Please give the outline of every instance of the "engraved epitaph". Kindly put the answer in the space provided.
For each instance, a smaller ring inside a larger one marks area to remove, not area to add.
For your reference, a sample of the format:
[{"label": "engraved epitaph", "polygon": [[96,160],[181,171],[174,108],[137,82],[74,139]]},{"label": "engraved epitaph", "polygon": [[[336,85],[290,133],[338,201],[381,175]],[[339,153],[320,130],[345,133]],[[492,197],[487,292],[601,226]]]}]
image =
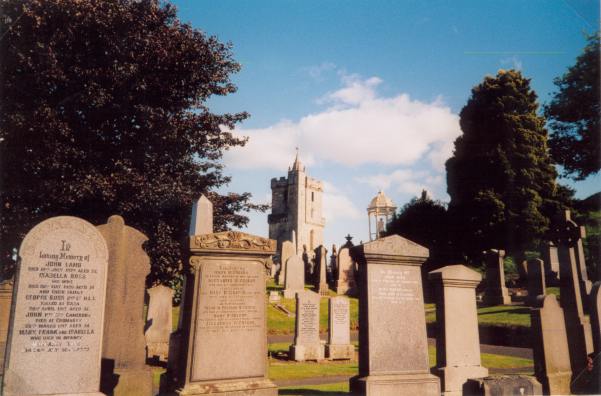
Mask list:
[{"label": "engraved epitaph", "polygon": [[295,333],[294,344],[289,347],[289,355],[291,360],[299,361],[314,360],[324,360],[324,348],[319,336],[320,298],[319,294],[309,291],[301,291],[296,294],[296,310]]},{"label": "engraved epitaph", "polygon": [[325,351],[327,359],[335,360],[352,359],[354,354],[355,349],[350,340],[350,307],[349,298],[342,296],[329,298],[328,307],[329,319],[328,338],[328,342],[325,347]]},{"label": "engraved epitaph", "polygon": [[108,253],[105,240],[93,225],[79,218],[67,216],[59,216],[41,222],[28,233],[22,243],[19,252],[20,261],[15,283],[16,292],[12,309],[14,313],[10,322],[3,390],[4,396],[53,394],[70,395],[99,395],[105,291]]}]

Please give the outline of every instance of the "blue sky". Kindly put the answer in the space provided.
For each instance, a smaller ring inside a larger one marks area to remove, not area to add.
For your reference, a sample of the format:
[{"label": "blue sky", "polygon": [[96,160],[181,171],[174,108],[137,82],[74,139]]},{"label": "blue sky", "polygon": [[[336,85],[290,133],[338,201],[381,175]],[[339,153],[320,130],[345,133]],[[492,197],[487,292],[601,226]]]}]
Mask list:
[{"label": "blue sky", "polygon": [[[310,175],[325,182],[325,245],[342,244],[347,232],[355,237],[355,243],[368,238],[366,206],[380,188],[400,207],[425,188],[436,198],[447,201],[444,162],[452,152],[452,143],[460,132],[457,115],[466,102],[472,87],[500,69],[518,68],[529,78],[542,103],[547,102],[554,90],[553,79],[566,71],[585,45],[585,35],[599,29],[599,2],[571,0],[375,1],[330,0],[276,1],[219,1],[179,0],[175,2],[180,19],[223,41],[232,43],[235,59],[242,64],[242,71],[232,78],[239,88],[236,94],[212,99],[209,106],[216,112],[248,111],[252,117],[238,127],[236,132],[251,138],[247,147],[230,151],[225,155],[226,173],[232,175],[232,183],[223,191],[252,192],[256,202],[270,202],[270,178],[285,176],[297,147]],[[577,189],[577,197],[585,197],[601,189],[601,175],[580,183],[566,182]],[[248,232],[267,235],[266,214],[252,214]]]}]

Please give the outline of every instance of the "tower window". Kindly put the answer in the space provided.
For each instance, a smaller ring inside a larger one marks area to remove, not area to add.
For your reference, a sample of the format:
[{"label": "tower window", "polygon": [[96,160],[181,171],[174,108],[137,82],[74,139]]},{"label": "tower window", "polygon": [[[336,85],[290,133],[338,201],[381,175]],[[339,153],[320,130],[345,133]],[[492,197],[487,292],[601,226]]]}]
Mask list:
[{"label": "tower window", "polygon": [[314,202],[314,192],[311,192],[311,201]]}]

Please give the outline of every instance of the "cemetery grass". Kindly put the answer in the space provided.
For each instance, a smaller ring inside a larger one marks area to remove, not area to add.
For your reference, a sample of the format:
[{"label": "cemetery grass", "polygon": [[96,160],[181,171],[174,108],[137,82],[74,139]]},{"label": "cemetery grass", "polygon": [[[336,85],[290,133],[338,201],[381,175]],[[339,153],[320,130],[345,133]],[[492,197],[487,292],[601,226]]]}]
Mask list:
[{"label": "cemetery grass", "polygon": [[278,395],[299,396],[319,395],[336,396],[347,396],[349,391],[349,386],[348,382],[340,382],[331,384],[317,385],[291,386],[279,388]]}]

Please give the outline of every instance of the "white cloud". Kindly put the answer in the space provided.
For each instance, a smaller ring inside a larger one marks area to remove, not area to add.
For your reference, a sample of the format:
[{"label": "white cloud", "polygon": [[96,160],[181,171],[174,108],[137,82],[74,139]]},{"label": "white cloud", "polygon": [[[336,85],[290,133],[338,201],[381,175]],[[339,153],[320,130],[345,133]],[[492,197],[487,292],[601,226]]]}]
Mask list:
[{"label": "white cloud", "polygon": [[523,69],[523,62],[515,55],[513,55],[513,56],[501,59],[500,61],[501,65],[508,66],[509,66],[513,69],[520,71]]},{"label": "white cloud", "polygon": [[331,183],[324,181],[323,204],[322,212],[328,223],[336,220],[345,218],[350,219],[358,219],[362,217],[361,213],[351,200],[341,191]]},{"label": "white cloud", "polygon": [[307,67],[300,69],[305,72],[313,79],[317,81],[324,81],[324,74],[325,74],[336,69],[336,65],[331,62],[322,62],[321,64]]},{"label": "white cloud", "polygon": [[413,196],[419,196],[424,188],[429,192],[430,196],[438,195],[443,183],[443,177],[439,174],[424,170],[399,169],[387,174],[383,173],[361,177],[356,177],[355,181],[372,186],[375,189],[387,190],[390,192]]},{"label": "white cloud", "polygon": [[332,162],[347,166],[354,166],[366,164],[410,165],[425,157],[435,169],[442,172],[444,161],[451,155],[452,143],[460,133],[458,118],[440,99],[427,103],[412,99],[408,94],[402,93],[392,97],[380,97],[376,89],[383,81],[375,76],[362,81],[357,75],[342,75],[343,87],[322,97],[320,102],[329,106],[318,113],[306,115],[296,122],[284,120],[265,128],[253,129],[240,128],[235,133],[251,137],[246,146],[233,148],[224,155],[226,166],[240,169],[259,168],[279,170],[286,169],[294,155],[295,147],[299,145],[302,159],[307,166],[320,162]]}]

